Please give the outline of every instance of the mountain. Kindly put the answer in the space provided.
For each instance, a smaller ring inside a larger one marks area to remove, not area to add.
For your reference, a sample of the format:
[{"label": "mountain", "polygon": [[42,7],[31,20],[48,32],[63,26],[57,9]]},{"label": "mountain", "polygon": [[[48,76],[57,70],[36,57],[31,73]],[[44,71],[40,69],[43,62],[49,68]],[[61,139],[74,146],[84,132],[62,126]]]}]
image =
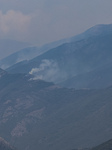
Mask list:
[{"label": "mountain", "polygon": [[[86,38],[88,38],[86,37],[97,36],[103,36],[107,34],[112,34],[112,24],[100,24],[96,25],[90,28],[86,31],[79,35],[84,35],[82,36],[84,40]],[[75,37],[72,37],[72,41],[73,41]]]},{"label": "mountain", "polygon": [[51,42],[53,43],[46,44],[40,47],[34,46],[27,47],[20,50],[11,54],[12,55],[9,55],[6,57],[0,60],[0,66],[2,69],[6,69],[10,67],[19,62],[26,61],[32,59],[37,56],[41,55],[42,54],[50,49],[51,49],[58,46],[62,44],[65,40],[60,40],[62,41]]},{"label": "mountain", "polygon": [[[112,72],[112,43],[111,45],[112,38],[111,25],[98,25],[85,32],[82,37],[86,36],[86,38],[75,41],[71,41],[50,50],[43,49],[43,53],[31,60],[24,60],[8,68],[8,72],[0,68],[0,136],[4,137],[7,141],[16,147],[21,150],[53,150],[62,149],[64,150],[83,149],[87,147],[94,147],[99,144],[112,138],[112,130],[111,126],[112,118]],[[36,47],[30,47],[12,55],[7,59],[16,61],[20,53],[27,56],[32,55],[32,51],[37,52],[42,52]],[[60,87],[59,85],[71,88]]]},{"label": "mountain", "polygon": [[112,150],[112,140],[110,140],[92,149],[93,150]]},{"label": "mountain", "polygon": [[6,39],[0,39],[0,48],[1,52],[0,59],[2,59],[15,52],[15,51],[19,51],[19,50],[24,48],[30,46],[31,44],[24,42],[14,40]]},{"label": "mountain", "polygon": [[[6,57],[4,57],[4,58],[0,60],[0,68],[5,69],[6,69],[19,62],[28,60],[32,59],[37,56],[51,49],[63,44],[63,43],[67,43],[71,41],[76,41],[80,39],[81,38],[82,40],[82,36],[78,35],[78,39],[77,36],[71,38],[59,40],[59,41],[52,42],[44,45],[40,47],[34,46],[26,47],[24,48],[23,46],[23,50],[22,48],[21,50],[18,44],[20,43],[17,43],[17,40],[15,44],[14,42],[16,41],[8,40],[1,40],[0,43],[1,48],[4,52],[5,49],[5,51],[9,51],[10,49],[12,50],[13,48],[13,51],[11,51],[11,54]],[[17,51],[17,47],[19,51],[15,52],[13,52],[14,50],[15,48]],[[13,45],[12,46],[12,47],[9,46]]]},{"label": "mountain", "polygon": [[28,47],[26,48],[25,48],[8,56],[4,58],[1,60],[0,61],[0,67],[3,69],[5,69],[19,62],[31,59],[36,56],[38,56],[38,55],[43,53],[43,52],[41,49],[40,51],[38,47]]},{"label": "mountain", "polygon": [[[112,50],[112,43],[111,45],[112,39],[112,32],[108,32],[108,30],[112,31],[108,26],[104,27],[106,28],[104,34],[100,31],[100,27],[102,30],[102,26],[100,26],[97,30],[98,34],[92,29],[91,33],[95,33],[95,35],[85,39],[76,42],[68,43],[67,43],[55,48],[48,51],[31,60],[19,63],[7,69],[7,71],[11,72],[12,73],[27,73],[34,74],[34,79],[41,79],[52,82],[55,82],[56,84],[63,83],[63,85],[67,85],[66,82],[67,80],[75,78],[73,82],[75,83],[76,79],[80,79],[76,82],[80,84],[76,86],[76,87],[79,86],[80,87],[81,82],[79,81],[83,78],[80,78],[81,74],[83,75],[88,74],[92,72],[94,72],[92,76],[93,76],[95,72],[96,72],[95,76],[97,76],[98,72],[97,71],[102,70],[102,68],[112,63],[112,53],[111,48]],[[84,83],[81,87],[85,88],[89,87],[87,82],[84,84],[88,85],[83,87]],[[107,69],[107,74],[109,74],[108,70]],[[95,87],[96,88],[97,87],[97,83]],[[75,87],[74,83],[73,87]],[[109,84],[105,85],[108,86],[108,85]],[[91,82],[92,84],[92,79]],[[107,32],[106,31],[107,28]]]},{"label": "mountain", "polygon": [[[29,47],[25,49],[22,49],[22,50],[12,54],[6,57],[0,61],[0,67],[4,69],[5,69],[17,63],[18,62],[31,59],[43,53],[44,52],[56,47],[63,44],[64,43],[69,43],[78,41],[89,38],[89,37],[99,35],[101,35],[99,36],[104,35],[110,33],[112,29],[112,24],[108,24],[110,25],[97,25],[78,35],[74,36],[73,37],[64,39],[50,43],[44,45],[40,47],[31,47],[31,48]],[[10,62],[9,64],[7,63]]]},{"label": "mountain", "polygon": [[76,148],[76,149],[88,147],[92,147],[99,144],[112,138],[111,121],[112,123],[112,100],[112,86],[105,89],[95,90],[81,89],[79,90],[63,88],[57,86],[51,82],[47,82],[42,80],[32,80],[32,74],[15,74],[5,73],[0,79],[0,134],[10,143],[19,149],[24,150],[35,150],[39,149],[44,150],[53,150],[62,149],[66,150]]},{"label": "mountain", "polygon": [[4,139],[0,137],[0,150],[17,150],[11,146],[10,145],[9,143],[4,140]]},{"label": "mountain", "polygon": [[104,36],[103,35],[112,33],[112,24],[99,24],[97,25],[96,25],[88,29],[82,33],[69,38],[66,38],[61,40],[55,41],[51,43],[49,43],[45,45],[46,47],[51,45],[51,47],[49,47],[50,49],[54,47],[54,48],[65,43],[69,43],[78,41],[89,38],[89,37],[94,36],[98,36],[96,35],[100,36]]}]

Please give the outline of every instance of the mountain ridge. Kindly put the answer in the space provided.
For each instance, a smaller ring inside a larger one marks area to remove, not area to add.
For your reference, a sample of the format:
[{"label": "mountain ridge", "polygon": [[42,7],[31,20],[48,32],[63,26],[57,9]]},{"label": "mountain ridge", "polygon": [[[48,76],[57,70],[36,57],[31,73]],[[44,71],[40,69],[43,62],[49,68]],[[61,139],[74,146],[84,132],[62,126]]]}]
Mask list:
[{"label": "mountain ridge", "polygon": [[[109,33],[109,35],[111,30],[112,32],[112,24],[107,24],[109,25],[100,24],[102,25],[97,25],[92,27],[80,34],[73,36],[74,37],[64,39],[50,43],[44,45],[40,47],[35,47],[37,50],[37,52],[33,50],[34,51],[30,51],[30,49],[32,48],[27,48],[27,52],[29,51],[31,52],[29,54],[25,55],[24,52],[25,50],[24,49],[15,53],[14,53],[11,55],[5,58],[0,61],[0,68],[1,66],[4,70],[5,69],[23,60],[28,60],[33,58],[41,54],[42,53],[51,49],[59,46],[65,43],[76,42],[81,40],[86,39],[92,36],[101,35],[99,36],[104,35]],[[7,61],[11,62],[8,65]]]},{"label": "mountain ridge", "polygon": [[[112,47],[111,43],[112,35],[106,35],[104,36],[98,36],[92,37],[88,39],[79,41],[74,43],[67,43],[60,46],[51,50],[50,50],[43,54],[29,61],[27,61],[24,63],[20,63],[13,66],[7,69],[7,71],[14,73],[30,73],[33,68],[38,68],[36,69],[35,69],[35,76],[36,74],[36,70],[38,71],[38,73],[42,75],[43,79],[44,80],[49,81],[50,77],[47,78],[43,76],[44,74],[49,75],[49,72],[55,70],[55,74],[54,74],[57,78],[52,79],[52,82],[58,83],[71,78],[75,76],[93,71],[103,67],[104,66],[110,63],[111,63],[112,58],[112,54],[111,51]],[[40,73],[38,70],[41,69],[43,70]],[[48,66],[48,68],[50,69],[46,70]],[[43,69],[42,68],[42,66],[44,66]],[[82,87],[85,88],[87,87]]]}]

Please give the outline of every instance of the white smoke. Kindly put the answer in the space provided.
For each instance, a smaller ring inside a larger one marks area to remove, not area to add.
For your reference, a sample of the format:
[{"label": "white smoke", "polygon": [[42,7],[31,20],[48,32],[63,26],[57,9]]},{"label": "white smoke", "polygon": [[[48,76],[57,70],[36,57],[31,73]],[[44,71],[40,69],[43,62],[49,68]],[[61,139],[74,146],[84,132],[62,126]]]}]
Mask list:
[{"label": "white smoke", "polygon": [[38,80],[39,79],[51,82],[55,82],[55,83],[59,82],[60,78],[61,80],[60,70],[57,63],[55,61],[51,60],[44,59],[43,61],[42,59],[42,62],[38,68],[34,68],[28,73],[34,76],[32,79],[33,80]]}]

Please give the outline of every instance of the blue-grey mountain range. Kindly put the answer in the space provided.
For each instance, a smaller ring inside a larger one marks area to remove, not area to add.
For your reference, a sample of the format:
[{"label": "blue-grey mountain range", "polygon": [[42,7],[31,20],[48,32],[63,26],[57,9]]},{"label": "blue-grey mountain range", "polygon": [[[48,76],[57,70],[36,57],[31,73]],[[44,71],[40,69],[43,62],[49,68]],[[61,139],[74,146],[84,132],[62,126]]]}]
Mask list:
[{"label": "blue-grey mountain range", "polygon": [[[24,49],[6,58],[4,63],[12,58],[14,61],[10,67],[5,70],[0,69],[0,136],[4,138],[8,142],[19,150],[66,150],[80,149],[87,148],[95,150],[105,150],[95,147],[95,146],[112,139],[112,100],[112,29],[112,25],[97,25],[82,34],[70,39],[64,43],[52,48],[52,43],[51,45],[51,50],[48,44],[48,49],[44,47],[43,51],[41,51],[36,47],[32,47]],[[32,59],[20,61],[19,63],[15,63],[19,55],[23,53],[24,56],[29,52],[27,56],[31,55]],[[38,55],[34,58],[33,54],[37,52],[38,50]],[[78,40],[74,40],[75,37]],[[109,143],[111,148],[110,142]]]},{"label": "blue-grey mountain range", "polygon": [[[70,43],[70,41],[55,48],[51,49],[36,57],[28,61],[24,61],[16,64],[6,70],[12,73],[29,73],[34,74],[34,79],[42,79],[47,81],[51,81],[57,84],[59,84],[66,87],[83,88],[100,88],[101,86],[106,87],[112,84],[111,83],[110,81],[112,72],[111,73],[112,53],[112,25],[98,25],[94,27],[81,34],[73,38],[72,39]],[[79,39],[77,38],[76,37],[81,37]],[[101,81],[103,85],[100,84]],[[99,75],[102,74],[101,76]]]},{"label": "blue-grey mountain range", "polygon": [[[4,69],[5,69],[21,61],[28,60],[29,60],[51,49],[63,44],[64,43],[69,43],[79,41],[83,39],[86,39],[92,36],[99,35],[104,35],[110,33],[112,29],[112,25],[111,24],[109,25],[97,25],[89,29],[81,34],[75,36],[70,38],[64,39],[50,43],[47,44],[40,47],[28,47],[24,49],[21,49],[21,50],[14,53],[13,53],[10,55],[0,60],[0,67]],[[1,49],[5,50],[9,51],[11,48],[14,50],[14,48],[10,47],[12,48],[7,47],[11,45],[14,45],[14,44],[12,44],[10,40],[9,42],[5,40],[5,41],[2,40],[0,44],[1,45]],[[16,44],[15,44],[15,48],[19,50],[20,48],[21,47]],[[7,44],[3,44],[4,42],[7,43],[7,42],[11,44],[8,44],[6,48],[6,45]],[[14,41],[12,42],[14,43]]]}]

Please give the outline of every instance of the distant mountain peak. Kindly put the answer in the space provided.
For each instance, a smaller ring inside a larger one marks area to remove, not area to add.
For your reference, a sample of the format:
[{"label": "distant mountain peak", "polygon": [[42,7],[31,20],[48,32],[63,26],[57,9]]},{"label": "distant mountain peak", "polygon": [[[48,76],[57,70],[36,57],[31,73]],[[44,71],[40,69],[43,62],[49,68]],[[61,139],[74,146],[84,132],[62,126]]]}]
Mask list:
[{"label": "distant mountain peak", "polygon": [[98,24],[96,25],[92,27],[91,27],[83,32],[83,33],[76,35],[71,38],[65,41],[70,42],[74,42],[79,41],[85,39],[87,39],[94,36],[100,36],[105,35],[112,34],[112,24]]},{"label": "distant mountain peak", "polygon": [[112,33],[112,24],[100,24],[96,25],[90,28],[86,31],[85,32],[86,34],[93,35],[98,35],[102,34],[100,35],[104,34],[108,34]]}]

